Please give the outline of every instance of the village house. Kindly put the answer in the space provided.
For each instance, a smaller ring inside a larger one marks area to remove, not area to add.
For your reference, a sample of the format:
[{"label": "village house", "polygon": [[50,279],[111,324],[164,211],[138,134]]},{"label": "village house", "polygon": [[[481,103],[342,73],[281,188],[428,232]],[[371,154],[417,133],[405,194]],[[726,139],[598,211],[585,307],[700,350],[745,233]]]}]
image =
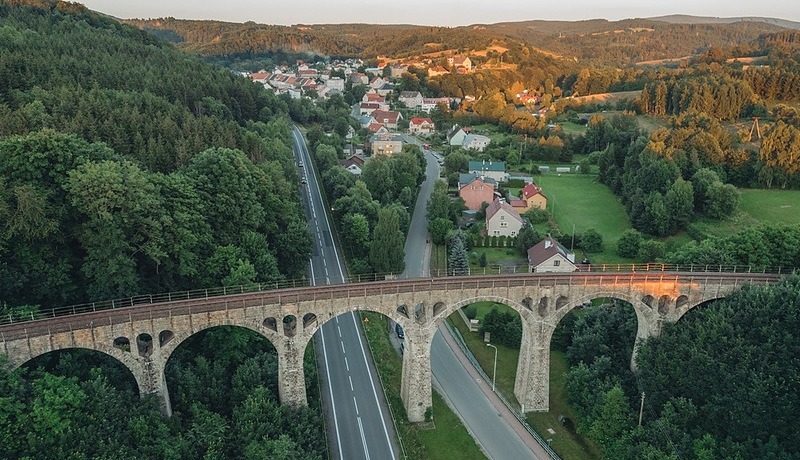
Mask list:
[{"label": "village house", "polygon": [[446,69],[441,66],[437,66],[429,68],[427,72],[428,73],[428,77],[434,77],[442,75],[449,74],[450,72]]},{"label": "village house", "polygon": [[472,63],[469,57],[465,56],[452,56],[447,59],[448,65],[452,68],[462,68],[468,71],[472,69]]},{"label": "village house", "polygon": [[462,146],[465,149],[470,150],[474,150],[482,153],[492,140],[489,137],[481,135],[475,134],[467,134],[464,138]]},{"label": "village house", "polygon": [[403,103],[407,108],[418,108],[422,105],[423,101],[423,97],[419,91],[404,91],[399,94],[398,101]]},{"label": "village house", "polygon": [[381,123],[376,122],[372,122],[365,128],[368,130],[372,133],[375,134],[385,134],[389,133],[389,130]]},{"label": "village house", "polygon": [[452,146],[462,146],[465,138],[467,134],[467,129],[459,127],[458,125],[454,125],[447,133],[448,144]]},{"label": "village house", "polygon": [[435,126],[433,121],[429,118],[413,117],[409,122],[409,133],[413,134],[424,135],[429,135],[435,131]]},{"label": "village house", "polygon": [[361,115],[368,115],[372,116],[375,111],[380,110],[380,104],[372,102],[362,102],[359,106],[359,110]]},{"label": "village house", "polygon": [[497,198],[486,208],[486,234],[489,236],[503,236],[512,237],[518,234],[524,223],[522,218],[503,198]]},{"label": "village house", "polygon": [[326,82],[326,86],[331,89],[336,91],[343,92],[345,87],[345,83],[343,78],[337,77],[331,77]]},{"label": "village house", "polygon": [[485,161],[472,161],[468,162],[468,167],[469,173],[490,178],[497,182],[505,182],[507,178],[507,175],[505,171],[505,163],[501,161],[483,160]]},{"label": "village house", "polygon": [[528,183],[521,191],[521,197],[528,209],[538,208],[544,210],[547,206],[547,197],[542,193],[542,189],[533,183]]},{"label": "village house", "polygon": [[369,114],[378,122],[382,124],[389,129],[398,129],[398,122],[402,119],[402,115],[400,112],[379,110],[375,110]]},{"label": "village house", "polygon": [[493,202],[495,197],[495,191],[497,183],[492,179],[473,174],[460,174],[459,179],[459,195],[464,201],[468,210],[479,210],[484,202],[488,204]]},{"label": "village house", "polygon": [[557,272],[572,272],[577,270],[575,263],[575,255],[558,242],[548,235],[545,239],[527,250],[528,257],[529,271],[532,273]]},{"label": "village house", "polygon": [[356,155],[352,155],[345,159],[339,161],[339,165],[345,168],[350,173],[355,175],[360,176],[362,171],[361,168],[366,161],[363,155],[357,154]]},{"label": "village house", "polygon": [[424,98],[419,108],[422,112],[430,113],[434,109],[440,104],[444,104],[445,106],[449,106],[451,99],[447,97],[442,97],[438,98]]},{"label": "village house", "polygon": [[390,68],[390,74],[391,78],[399,78],[403,75],[402,74],[408,71],[408,67],[404,65],[391,65]]}]

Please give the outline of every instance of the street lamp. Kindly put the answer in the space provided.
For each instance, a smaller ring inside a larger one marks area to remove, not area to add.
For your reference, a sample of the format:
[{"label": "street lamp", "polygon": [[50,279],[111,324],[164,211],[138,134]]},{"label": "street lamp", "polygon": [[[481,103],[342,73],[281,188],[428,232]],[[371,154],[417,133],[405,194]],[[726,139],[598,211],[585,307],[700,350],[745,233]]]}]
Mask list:
[{"label": "street lamp", "polygon": [[496,367],[497,365],[497,355],[498,351],[497,347],[491,344],[487,343],[486,346],[494,348],[495,352],[493,369],[492,386],[492,391],[495,392]]}]

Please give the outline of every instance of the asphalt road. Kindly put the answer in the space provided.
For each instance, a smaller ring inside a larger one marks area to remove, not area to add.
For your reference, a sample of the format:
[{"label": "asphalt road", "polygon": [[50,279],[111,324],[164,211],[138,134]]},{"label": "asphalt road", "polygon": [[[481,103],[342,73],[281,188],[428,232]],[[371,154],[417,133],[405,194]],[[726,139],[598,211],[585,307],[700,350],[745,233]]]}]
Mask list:
[{"label": "asphalt road", "polygon": [[[497,460],[549,459],[548,455],[537,456],[523,440],[515,429],[519,430],[519,424],[507,410],[498,410],[475,378],[467,370],[454,351],[445,341],[441,332],[437,332],[432,343],[431,362],[434,383],[490,459]],[[405,246],[406,277],[420,277],[429,275],[426,262],[427,228],[426,206],[435,182],[439,177],[440,167],[435,157],[429,151],[424,151],[427,162],[426,179],[422,185],[413,214]],[[419,141],[410,136],[406,136],[406,141],[421,145]],[[458,458],[455,451],[453,458]],[[525,439],[530,443],[533,439]]]},{"label": "asphalt road", "polygon": [[[314,337],[319,366],[323,405],[328,433],[329,449],[333,458],[345,460],[378,460],[399,458],[393,425],[374,366],[361,330],[353,313],[341,315],[324,324]],[[302,199],[305,209],[313,244],[309,273],[313,284],[339,284],[345,282],[344,262],[335,245],[317,180],[313,172],[313,166],[304,138],[296,126],[293,133],[294,149],[300,176],[308,183],[301,185]]]}]

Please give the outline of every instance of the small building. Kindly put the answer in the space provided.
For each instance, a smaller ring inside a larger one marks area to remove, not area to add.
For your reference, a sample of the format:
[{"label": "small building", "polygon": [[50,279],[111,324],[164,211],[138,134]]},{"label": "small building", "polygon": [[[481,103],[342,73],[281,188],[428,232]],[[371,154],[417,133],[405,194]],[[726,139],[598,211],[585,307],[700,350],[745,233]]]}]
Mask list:
[{"label": "small building", "polygon": [[398,129],[398,123],[402,118],[402,113],[394,111],[374,110],[376,111],[371,112],[371,116],[375,119],[377,123],[381,123],[389,129]]},{"label": "small building", "polygon": [[468,167],[469,173],[490,178],[497,182],[505,182],[507,177],[505,170],[505,164],[501,161],[485,161],[472,161],[468,162]]},{"label": "small building", "polygon": [[407,108],[420,108],[423,102],[423,97],[419,91],[403,91],[398,98],[398,101],[403,103]]},{"label": "small building", "polygon": [[472,69],[472,63],[469,57],[465,56],[454,56],[448,58],[448,64],[453,68],[462,68],[468,71]]},{"label": "small building", "polygon": [[465,130],[457,125],[454,125],[447,133],[448,144],[452,146],[462,146],[465,138],[467,134]]},{"label": "small building", "polygon": [[441,66],[437,66],[429,68],[427,72],[429,77],[433,77],[447,74],[451,73],[448,70]]},{"label": "small building", "polygon": [[414,117],[410,120],[409,125],[409,133],[413,134],[426,135],[430,134],[435,131],[435,125],[431,118]]},{"label": "small building", "polygon": [[482,153],[492,140],[489,137],[481,135],[475,134],[468,134],[463,138],[462,148],[469,150],[474,150]]},{"label": "small building", "polygon": [[474,174],[461,174],[459,178],[459,195],[464,201],[468,210],[479,210],[484,202],[488,204],[493,203],[495,196],[495,191],[497,184],[493,179]]},{"label": "small building", "polygon": [[506,203],[504,199],[497,198],[486,208],[486,234],[489,236],[503,236],[512,237],[517,235],[524,224],[523,220],[510,204]]},{"label": "small building", "polygon": [[574,253],[573,254],[549,235],[545,239],[532,247],[528,249],[528,257],[529,269],[531,273],[558,272],[573,272],[577,270]]},{"label": "small building", "polygon": [[542,189],[533,183],[528,183],[521,191],[522,199],[525,203],[528,209],[537,208],[545,210],[547,206],[547,197],[542,193]]}]

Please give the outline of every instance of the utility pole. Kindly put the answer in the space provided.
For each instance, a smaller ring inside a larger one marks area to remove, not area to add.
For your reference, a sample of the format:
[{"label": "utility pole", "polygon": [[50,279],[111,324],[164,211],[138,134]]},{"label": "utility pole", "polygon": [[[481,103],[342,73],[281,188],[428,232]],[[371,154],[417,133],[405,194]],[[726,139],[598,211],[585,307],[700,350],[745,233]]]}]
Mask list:
[{"label": "utility pole", "polygon": [[643,392],[642,391],[641,398],[641,402],[639,416],[638,425],[640,426],[642,425],[643,409],[644,401],[645,397],[645,393]]}]

